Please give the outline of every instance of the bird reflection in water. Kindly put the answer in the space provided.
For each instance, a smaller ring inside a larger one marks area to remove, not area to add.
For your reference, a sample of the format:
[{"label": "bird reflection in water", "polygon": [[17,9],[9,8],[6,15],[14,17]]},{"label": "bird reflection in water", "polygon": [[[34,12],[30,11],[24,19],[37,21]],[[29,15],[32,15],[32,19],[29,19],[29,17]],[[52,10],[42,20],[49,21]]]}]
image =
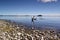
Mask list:
[{"label": "bird reflection in water", "polygon": [[36,29],[34,27],[34,20],[38,19],[34,16],[32,16],[32,29]]}]

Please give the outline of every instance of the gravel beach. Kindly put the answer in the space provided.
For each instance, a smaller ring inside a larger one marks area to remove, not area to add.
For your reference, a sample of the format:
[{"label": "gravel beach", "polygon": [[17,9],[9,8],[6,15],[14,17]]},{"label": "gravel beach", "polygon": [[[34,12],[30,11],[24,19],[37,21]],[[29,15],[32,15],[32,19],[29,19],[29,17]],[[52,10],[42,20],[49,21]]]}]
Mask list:
[{"label": "gravel beach", "polygon": [[0,20],[0,40],[60,40],[60,32],[56,32],[55,30],[43,30],[31,29],[27,28],[23,25],[19,25],[12,22],[11,22],[4,20]]}]

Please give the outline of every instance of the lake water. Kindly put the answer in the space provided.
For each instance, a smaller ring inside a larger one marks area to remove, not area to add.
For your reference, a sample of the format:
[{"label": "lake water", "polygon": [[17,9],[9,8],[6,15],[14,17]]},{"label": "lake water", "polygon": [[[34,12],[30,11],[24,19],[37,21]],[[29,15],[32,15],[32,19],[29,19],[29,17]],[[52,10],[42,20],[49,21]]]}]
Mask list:
[{"label": "lake water", "polygon": [[49,28],[56,29],[60,29],[60,17],[36,17],[36,19],[35,21],[34,19],[32,23],[32,18],[31,16],[21,16],[23,17],[19,16],[21,17],[17,16],[0,16],[0,19],[10,20],[15,22],[20,23],[29,27],[35,27],[40,28],[38,27],[43,28]]}]

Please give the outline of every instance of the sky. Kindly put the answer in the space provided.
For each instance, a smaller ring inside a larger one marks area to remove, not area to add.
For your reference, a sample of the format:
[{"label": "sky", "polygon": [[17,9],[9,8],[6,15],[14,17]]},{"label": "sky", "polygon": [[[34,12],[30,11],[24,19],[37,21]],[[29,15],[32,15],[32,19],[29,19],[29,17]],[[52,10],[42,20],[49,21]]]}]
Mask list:
[{"label": "sky", "polygon": [[60,14],[60,0],[0,0],[0,15],[14,15],[27,14]]}]

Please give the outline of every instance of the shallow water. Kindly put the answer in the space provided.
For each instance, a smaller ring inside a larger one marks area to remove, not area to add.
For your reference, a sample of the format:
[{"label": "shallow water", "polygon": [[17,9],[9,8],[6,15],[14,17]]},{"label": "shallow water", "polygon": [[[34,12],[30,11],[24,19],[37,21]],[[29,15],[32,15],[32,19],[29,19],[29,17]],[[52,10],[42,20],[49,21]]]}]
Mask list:
[{"label": "shallow water", "polygon": [[35,27],[46,28],[59,29],[60,29],[60,17],[43,17],[45,16],[41,17],[36,17],[36,19],[35,21],[34,19],[32,23],[32,18],[31,16],[21,16],[23,17],[19,16],[0,16],[0,19],[10,20],[15,22],[20,23],[29,27]]}]

